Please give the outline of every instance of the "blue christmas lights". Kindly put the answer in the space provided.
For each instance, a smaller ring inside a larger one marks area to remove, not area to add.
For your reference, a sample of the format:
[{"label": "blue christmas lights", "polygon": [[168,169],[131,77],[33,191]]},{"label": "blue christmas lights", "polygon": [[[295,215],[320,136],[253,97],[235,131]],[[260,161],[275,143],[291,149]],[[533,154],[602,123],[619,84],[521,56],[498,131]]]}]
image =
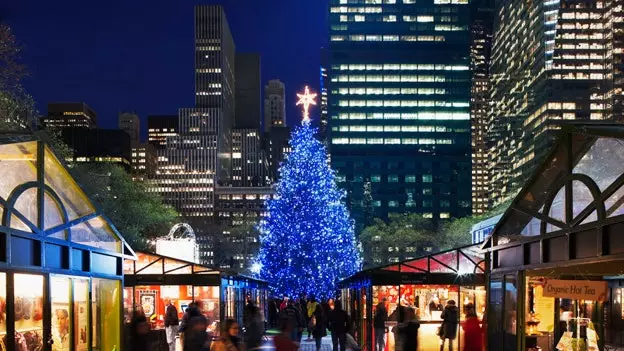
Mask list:
[{"label": "blue christmas lights", "polygon": [[353,222],[343,201],[344,193],[336,187],[334,173],[329,166],[325,147],[315,138],[316,128],[311,127],[309,122],[304,121],[303,125],[294,129],[290,141],[291,151],[280,167],[280,180],[277,185],[275,198],[266,201],[267,215],[259,225],[261,245],[259,257],[260,269],[260,277],[269,282],[272,292],[279,295],[296,296],[305,293],[321,298],[333,296],[336,290],[336,282],[353,274],[360,268],[360,259],[354,234]]}]

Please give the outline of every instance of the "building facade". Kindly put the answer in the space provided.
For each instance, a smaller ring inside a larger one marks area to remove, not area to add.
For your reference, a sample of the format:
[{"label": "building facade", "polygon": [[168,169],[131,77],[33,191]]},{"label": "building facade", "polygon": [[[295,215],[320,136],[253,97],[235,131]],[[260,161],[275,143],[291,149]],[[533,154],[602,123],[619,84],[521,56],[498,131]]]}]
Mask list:
[{"label": "building facade", "polygon": [[150,115],[148,118],[148,142],[153,145],[157,149],[162,149],[166,148],[167,142],[167,138],[177,136],[178,134],[178,121],[179,117],[176,115]]},{"label": "building facade", "polygon": [[470,51],[472,76],[471,97],[472,167],[472,214],[477,215],[485,213],[489,208],[489,176],[488,169],[489,163],[486,136],[488,125],[488,118],[490,90],[490,84],[489,68],[491,52],[494,9],[493,0],[473,0],[471,5],[473,16],[470,29],[471,39],[471,46]]},{"label": "building facade", "polygon": [[99,128],[86,130],[81,127],[76,128],[63,128],[61,131],[61,136],[63,140],[73,151],[73,160],[66,160],[67,162],[88,163],[108,163],[117,164],[129,172],[131,171],[131,144],[129,135],[125,131],[118,129],[103,129]]},{"label": "building facade", "polygon": [[323,48],[321,51],[320,83],[320,111],[319,132],[319,136],[327,148],[329,145],[328,139],[329,137],[329,124],[328,101],[328,88],[329,84],[328,77],[328,56],[327,50]]},{"label": "building facade", "polygon": [[470,61],[470,13],[468,0],[432,0],[395,2],[391,0],[374,5],[364,1],[349,1],[331,0],[329,9],[330,35],[329,60],[329,103],[332,167],[337,170],[337,179],[347,189],[352,213],[356,220],[361,220],[365,211],[365,184],[371,183],[372,204],[375,216],[385,218],[392,212],[414,212],[435,220],[471,214],[470,105],[471,84]]},{"label": "building facade", "polygon": [[140,143],[140,122],[139,118],[137,114],[133,112],[121,112],[118,117],[118,128],[125,131],[130,137],[131,143],[136,144]]},{"label": "building facade", "polygon": [[[514,195],[526,178],[543,159],[553,140],[553,131],[559,129],[559,124],[577,120],[608,120],[622,121],[622,54],[624,47],[621,30],[624,17],[621,1],[592,0],[579,2],[570,0],[536,1],[507,0],[498,2],[492,51],[491,76],[491,106],[487,139],[487,146],[490,151],[490,202],[497,204]],[[537,17],[544,19],[536,22]]]},{"label": "building facade", "polygon": [[264,186],[270,184],[269,170],[269,166],[267,158],[263,149],[259,129],[251,128],[249,129],[234,129],[232,132],[232,185],[238,187],[253,187]]},{"label": "building facade", "polygon": [[235,104],[236,108],[235,115],[234,124],[236,128],[240,128],[247,129],[251,128],[260,130],[260,126],[262,119],[262,108],[261,91],[262,87],[261,78],[261,66],[260,55],[256,53],[236,53],[235,66],[235,75],[236,79],[235,84]]},{"label": "building facade", "polygon": [[94,110],[89,107],[85,102],[54,102],[48,104],[48,114],[43,117],[42,123],[45,128],[53,128],[57,129],[68,128],[95,128],[97,125],[97,115]]},{"label": "building facade", "polygon": [[147,142],[148,143],[132,143],[131,154],[131,166],[133,179],[142,181],[154,178],[158,167],[157,153],[155,148],[151,143]]},{"label": "building facade", "polygon": [[285,86],[280,80],[275,79],[269,81],[264,90],[264,131],[269,132],[272,127],[286,127]]}]

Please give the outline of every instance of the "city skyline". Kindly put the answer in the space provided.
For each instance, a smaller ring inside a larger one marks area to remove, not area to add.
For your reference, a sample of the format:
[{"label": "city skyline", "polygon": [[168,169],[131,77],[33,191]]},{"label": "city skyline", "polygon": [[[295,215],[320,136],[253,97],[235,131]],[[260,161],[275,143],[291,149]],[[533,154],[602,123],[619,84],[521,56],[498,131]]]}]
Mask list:
[{"label": "city skyline", "polygon": [[[41,115],[45,114],[47,103],[55,101],[83,101],[98,112],[98,125],[107,128],[117,127],[117,113],[130,110],[139,114],[141,125],[147,126],[147,115],[177,114],[179,107],[193,105],[194,78],[188,67],[193,64],[193,23],[187,19],[196,3],[189,3],[184,6],[169,6],[164,3],[132,4],[119,1],[100,6],[83,7],[71,0],[52,6],[46,2],[36,0],[28,3],[11,3],[0,8],[0,20],[10,25],[24,49],[22,57],[31,73],[24,85],[34,98]],[[320,59],[319,48],[327,45],[326,1],[295,4],[285,1],[268,6],[262,1],[226,1],[200,2],[196,4],[220,4],[224,6],[236,45],[237,52],[258,52],[262,59],[262,87],[272,79],[281,79],[286,85],[286,106],[288,123],[297,122],[296,93],[307,84],[315,91],[319,90],[318,72]],[[313,123],[318,123],[320,110],[312,110]],[[148,132],[144,127],[140,135],[144,141]],[[79,48],[80,55],[72,55],[72,48]],[[60,54],[55,47],[67,47]],[[63,22],[62,18],[71,19],[71,24]],[[296,31],[283,30],[287,27],[299,29]],[[82,24],[85,30],[76,31]],[[98,17],[89,15],[98,12]],[[47,31],[39,30],[44,25]],[[167,15],[169,20],[161,20]]]}]

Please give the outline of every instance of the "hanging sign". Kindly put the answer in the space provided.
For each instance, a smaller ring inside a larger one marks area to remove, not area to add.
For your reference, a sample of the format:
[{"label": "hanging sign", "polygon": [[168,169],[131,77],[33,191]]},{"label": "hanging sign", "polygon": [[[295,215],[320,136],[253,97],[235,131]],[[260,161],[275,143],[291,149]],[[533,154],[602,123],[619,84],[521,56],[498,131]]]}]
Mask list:
[{"label": "hanging sign", "polygon": [[606,281],[557,280],[547,280],[544,282],[543,295],[545,297],[563,298],[565,299],[582,300],[603,301],[606,299],[608,286]]}]

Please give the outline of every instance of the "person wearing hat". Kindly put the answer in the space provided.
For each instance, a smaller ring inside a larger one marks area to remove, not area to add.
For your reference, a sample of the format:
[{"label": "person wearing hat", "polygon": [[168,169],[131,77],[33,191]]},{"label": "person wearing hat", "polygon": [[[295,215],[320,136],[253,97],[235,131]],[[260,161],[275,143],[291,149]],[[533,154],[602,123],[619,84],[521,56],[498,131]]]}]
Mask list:
[{"label": "person wearing hat", "polygon": [[439,334],[440,340],[440,351],[443,351],[445,343],[448,339],[449,351],[453,351],[453,342],[457,335],[457,331],[459,320],[459,313],[458,309],[454,300],[448,300],[447,304],[442,312],[441,317],[443,321],[440,330]]}]

